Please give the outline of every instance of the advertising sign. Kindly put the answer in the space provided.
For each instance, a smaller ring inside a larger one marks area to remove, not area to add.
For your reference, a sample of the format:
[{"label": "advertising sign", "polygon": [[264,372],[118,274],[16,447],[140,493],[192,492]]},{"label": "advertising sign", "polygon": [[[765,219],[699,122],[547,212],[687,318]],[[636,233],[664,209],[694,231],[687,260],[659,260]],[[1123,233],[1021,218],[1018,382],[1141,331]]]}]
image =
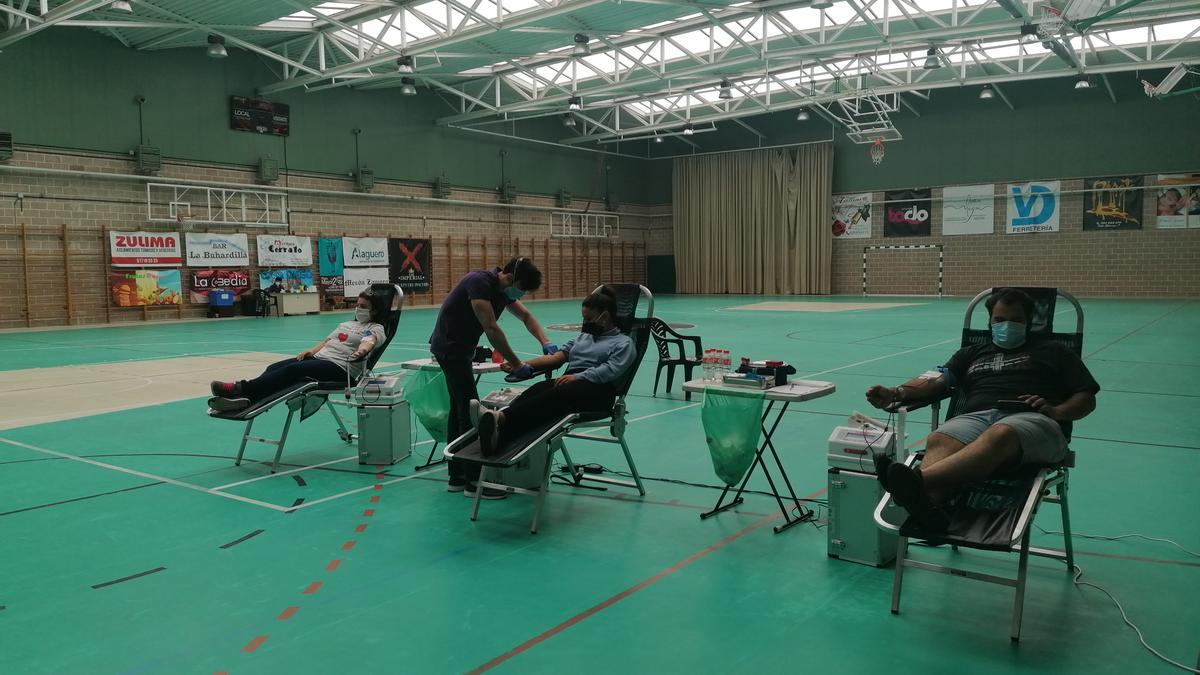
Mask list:
[{"label": "advertising sign", "polygon": [[129,232],[109,231],[111,263],[114,267],[176,267],[182,265],[179,232]]},{"label": "advertising sign", "polygon": [[225,234],[205,233],[185,233],[187,267],[246,267],[250,265],[248,238],[244,233]]}]

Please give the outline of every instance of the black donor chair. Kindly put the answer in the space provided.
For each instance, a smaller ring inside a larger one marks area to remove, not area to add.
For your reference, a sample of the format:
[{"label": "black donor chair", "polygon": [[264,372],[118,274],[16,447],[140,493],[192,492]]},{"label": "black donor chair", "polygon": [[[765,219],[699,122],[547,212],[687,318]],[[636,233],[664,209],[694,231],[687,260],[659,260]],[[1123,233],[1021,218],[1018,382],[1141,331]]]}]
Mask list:
[{"label": "black donor chair", "polygon": [[[650,321],[650,332],[656,346],[659,359],[656,369],[654,386],[652,395],[656,396],[662,370],[667,368],[667,379],[665,392],[671,393],[676,367],[684,368],[684,381],[691,381],[694,367],[702,365],[702,355],[703,351],[700,337],[683,335],[677,332],[661,319],[653,318]],[[685,341],[692,342],[694,349],[694,357],[688,357]],[[685,392],[685,400],[691,401],[691,392]],[[678,357],[673,353],[673,349],[678,349]]]},{"label": "black donor chair", "polygon": [[[1074,564],[1067,494],[1069,471],[1075,465],[1075,453],[1069,450],[1062,463],[1048,465],[1026,465],[968,485],[946,506],[951,524],[945,532],[922,532],[911,519],[899,524],[889,521],[884,515],[891,498],[886,493],[876,507],[874,518],[878,527],[898,533],[899,539],[893,587],[891,612],[898,615],[904,567],[919,568],[1011,587],[1015,590],[1010,636],[1013,642],[1019,641],[1029,554],[1061,560],[1069,573]],[[1072,295],[1054,288],[1019,288],[1034,298],[1035,311],[1028,327],[1028,339],[1053,340],[1066,346],[1078,355],[1082,354],[1084,319],[1082,308]],[[947,544],[956,550],[960,547],[994,551],[1016,552],[1019,556],[1016,578],[1005,577],[910,559],[909,538],[935,545]],[[1042,502],[1057,504],[1060,510],[1064,543],[1062,550],[1030,546],[1033,521]],[[962,346],[986,343],[992,339],[990,328],[971,328],[972,312],[997,289],[988,289],[976,295],[967,308],[962,331]],[[1068,301],[1076,314],[1074,332],[1058,332],[1053,328],[1058,297]],[[932,432],[938,429],[941,400],[914,402],[896,410],[905,413],[928,406],[932,409]],[[957,391],[951,391],[946,413],[947,420],[960,413],[964,401]],[[1071,422],[1060,422],[1064,435],[1070,441],[1072,428]],[[914,466],[924,454],[919,452],[907,458],[906,463]]]},{"label": "black donor chair", "polygon": [[[489,457],[481,456],[477,433],[474,429],[449,443],[444,451],[445,457],[481,464],[482,471],[477,485],[535,497],[537,501],[531,524],[531,533],[537,533],[539,518],[549,486],[554,455],[561,453],[572,483],[577,486],[585,482],[594,482],[636,489],[639,495],[645,495],[645,489],[625,436],[627,425],[626,397],[648,347],[654,302],[652,292],[638,284],[608,284],[595,289],[606,288],[615,293],[617,306],[616,327],[631,338],[636,350],[636,358],[627,375],[617,388],[617,395],[611,411],[599,413],[574,413],[543,427],[529,430],[525,435],[512,441],[499,453]],[[566,439],[614,444],[622,447],[632,481],[587,473],[574,462],[566,446]],[[481,488],[477,492],[470,519],[476,520],[480,504]],[[638,317],[638,310],[644,299],[645,314]]]},{"label": "black donor chair", "polygon": [[[235,465],[240,465],[248,442],[252,441],[274,446],[276,450],[271,468],[272,473],[277,471],[294,417],[299,413],[301,423],[324,407],[328,409],[336,421],[340,438],[349,445],[357,438],[346,426],[342,418],[329,400],[331,394],[343,393],[347,395],[355,383],[348,372],[346,380],[321,382],[312,380],[295,384],[261,400],[252,402],[248,407],[237,411],[222,412],[209,409],[207,414],[211,417],[246,423],[241,442],[235,460]],[[404,294],[398,285],[372,284],[369,290],[373,294],[382,294],[387,300],[390,310],[385,325],[385,340],[374,348],[365,358],[361,377],[366,377],[378,362],[397,332],[404,302]],[[258,417],[280,405],[287,406],[287,416],[278,439],[270,439],[251,435],[254,422]]]}]

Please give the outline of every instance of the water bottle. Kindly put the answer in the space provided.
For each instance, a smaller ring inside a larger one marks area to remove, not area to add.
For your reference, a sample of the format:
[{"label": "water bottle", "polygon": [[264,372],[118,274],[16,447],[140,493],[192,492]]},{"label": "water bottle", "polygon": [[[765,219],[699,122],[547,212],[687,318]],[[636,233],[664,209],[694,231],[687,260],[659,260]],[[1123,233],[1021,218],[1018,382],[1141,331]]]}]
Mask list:
[{"label": "water bottle", "polygon": [[714,354],[715,350],[710,348],[704,351],[703,365],[702,366],[705,380],[714,380],[714,363],[715,359]]}]

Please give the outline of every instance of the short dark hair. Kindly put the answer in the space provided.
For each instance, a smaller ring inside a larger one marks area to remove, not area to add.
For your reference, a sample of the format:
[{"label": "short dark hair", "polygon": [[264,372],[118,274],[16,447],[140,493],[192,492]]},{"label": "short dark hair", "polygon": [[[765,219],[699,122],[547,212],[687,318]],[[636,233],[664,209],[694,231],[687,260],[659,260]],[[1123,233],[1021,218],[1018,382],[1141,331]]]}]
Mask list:
[{"label": "short dark hair", "polygon": [[361,292],[357,297],[367,299],[370,304],[370,320],[375,323],[386,325],[386,321],[391,308],[387,298],[385,294],[373,292],[370,288]]},{"label": "short dark hair", "polygon": [[533,263],[530,259],[523,257],[514,257],[507,262],[502,269],[502,273],[510,273],[514,275],[514,281],[523,291],[536,291],[541,287],[542,279],[542,273]]},{"label": "short dark hair", "polygon": [[1033,322],[1035,310],[1035,302],[1029,294],[1019,289],[1006,287],[995,289],[985,302],[985,306],[990,316],[996,304],[1018,305],[1023,309],[1027,322]]},{"label": "short dark hair", "polygon": [[593,310],[599,313],[608,312],[611,320],[615,323],[616,319],[617,305],[614,292],[606,286],[604,286],[586,297],[582,302],[582,306]]}]

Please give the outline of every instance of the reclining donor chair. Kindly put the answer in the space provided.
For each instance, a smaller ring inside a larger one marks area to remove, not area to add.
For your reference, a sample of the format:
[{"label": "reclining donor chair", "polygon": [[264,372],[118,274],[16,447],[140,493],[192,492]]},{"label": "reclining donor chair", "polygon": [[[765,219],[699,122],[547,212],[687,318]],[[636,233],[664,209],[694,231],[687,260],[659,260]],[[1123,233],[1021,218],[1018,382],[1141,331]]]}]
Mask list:
[{"label": "reclining donor chair", "polygon": [[[874,520],[880,528],[897,533],[899,537],[893,586],[891,612],[898,615],[904,569],[908,566],[1015,588],[1010,637],[1013,642],[1019,641],[1029,554],[1061,560],[1069,573],[1074,564],[1067,496],[1069,469],[1074,467],[1075,453],[1069,449],[1062,463],[1047,465],[1025,465],[967,485],[946,507],[951,524],[945,532],[922,532],[913,519],[899,524],[888,520],[886,513],[905,513],[900,509],[889,508],[890,495],[884,494],[874,512]],[[1054,288],[1020,288],[1035,300],[1035,310],[1028,329],[1029,339],[1046,339],[1059,342],[1078,354],[1082,352],[1084,316],[1078,301],[1068,293]],[[912,559],[908,539],[916,539],[932,545],[950,545],[956,552],[959,547],[1019,553],[1016,578],[1005,577]],[[1030,537],[1034,519],[1043,501],[1060,507],[1064,542],[1062,550],[1030,546]],[[989,328],[971,328],[972,313],[995,289],[988,289],[978,294],[967,307],[962,334],[962,346],[985,343],[992,339]],[[1073,333],[1054,332],[1055,304],[1060,296],[1075,309],[1076,327]],[[941,400],[914,402],[895,409],[900,415],[929,405],[932,412],[931,432],[938,429]],[[946,420],[956,415],[964,401],[957,391],[950,391]],[[924,454],[919,452],[907,457],[904,463],[914,466]],[[1071,439],[1071,422],[1060,422],[1065,438]]]},{"label": "reclining donor chair", "polygon": [[[356,384],[347,371],[346,380],[321,382],[313,380],[298,383],[252,403],[246,408],[235,411],[222,412],[209,409],[207,414],[211,417],[246,423],[234,465],[240,465],[248,442],[252,441],[275,446],[276,450],[271,467],[272,474],[277,471],[294,417],[298,412],[300,421],[304,421],[324,407],[328,409],[336,421],[340,438],[349,445],[357,436],[350,432],[333,404],[328,400],[331,394],[344,393],[348,398],[350,389]],[[363,360],[364,366],[360,379],[367,376],[381,357],[397,332],[404,301],[404,293],[400,287],[387,284],[372,284],[369,291],[373,294],[383,294],[388,301],[390,309],[385,325],[385,340],[374,348]],[[278,439],[263,438],[251,434],[255,419],[278,406],[286,406],[287,416]]]},{"label": "reclining donor chair", "polygon": [[[572,482],[576,487],[586,481],[632,488],[644,496],[646,491],[625,438],[627,409],[625,399],[646,351],[650,336],[649,323],[653,316],[653,295],[646,287],[636,284],[606,284],[616,295],[617,314],[614,320],[617,328],[632,339],[636,350],[636,357],[626,376],[617,386],[617,395],[611,411],[600,413],[573,413],[540,428],[533,428],[511,441],[494,456],[482,457],[477,431],[473,429],[448,444],[444,451],[445,457],[483,465],[470,518],[477,520],[483,487],[536,497],[536,503],[529,532],[536,533],[550,479],[555,453],[561,453]],[[621,445],[633,481],[588,474],[575,464],[566,446],[566,439],[600,442]],[[645,299],[645,316],[637,316],[638,304]],[[594,433],[580,433],[587,430],[607,430],[607,436]]]}]

